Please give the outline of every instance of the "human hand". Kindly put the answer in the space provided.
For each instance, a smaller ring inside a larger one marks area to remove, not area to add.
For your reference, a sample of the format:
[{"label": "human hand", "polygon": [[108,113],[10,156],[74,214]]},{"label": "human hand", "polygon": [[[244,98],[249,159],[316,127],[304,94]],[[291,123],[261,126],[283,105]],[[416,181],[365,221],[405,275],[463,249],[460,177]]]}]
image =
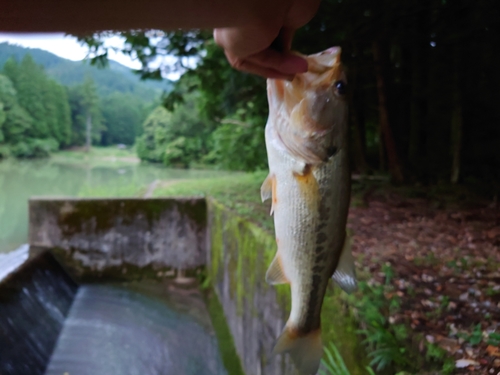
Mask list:
[{"label": "human hand", "polygon": [[[295,74],[306,72],[308,67],[305,59],[294,54],[290,50],[293,37],[295,30],[304,25],[314,16],[319,5],[320,0],[289,0],[277,1],[281,4],[268,0],[271,4],[260,9],[261,13],[254,21],[244,26],[224,28],[218,28],[214,30],[214,36],[216,43],[222,47],[230,64],[236,69],[263,76],[267,78],[292,79]],[[274,44],[279,44],[278,49]]]}]

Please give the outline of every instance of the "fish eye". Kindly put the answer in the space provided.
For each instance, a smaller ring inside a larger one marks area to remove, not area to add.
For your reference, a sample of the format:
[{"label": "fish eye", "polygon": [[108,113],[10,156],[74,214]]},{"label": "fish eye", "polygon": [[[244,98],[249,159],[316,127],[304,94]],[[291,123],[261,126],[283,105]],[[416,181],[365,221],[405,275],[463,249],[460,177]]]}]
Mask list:
[{"label": "fish eye", "polygon": [[334,85],[335,85],[336,90],[338,94],[343,96],[344,95],[346,94],[347,85],[344,81],[340,80],[338,81],[336,81]]}]

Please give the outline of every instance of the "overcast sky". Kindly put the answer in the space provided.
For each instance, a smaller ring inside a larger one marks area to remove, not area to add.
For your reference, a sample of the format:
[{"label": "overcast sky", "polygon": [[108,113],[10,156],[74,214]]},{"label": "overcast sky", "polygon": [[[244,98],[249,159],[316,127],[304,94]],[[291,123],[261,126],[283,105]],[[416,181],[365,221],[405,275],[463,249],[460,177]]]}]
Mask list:
[{"label": "overcast sky", "polygon": [[[66,36],[62,33],[40,34],[18,34],[0,33],[0,42],[8,42],[12,44],[20,45],[24,47],[37,48],[45,50],[64,58],[72,60],[81,60],[85,58],[87,50],[85,47],[80,46],[75,37]],[[131,60],[131,58],[122,54],[118,54],[110,50],[109,54],[109,58],[129,67],[136,69],[140,68],[140,63],[136,61]],[[114,37],[107,40],[106,44],[118,47],[123,44],[120,38]]]}]

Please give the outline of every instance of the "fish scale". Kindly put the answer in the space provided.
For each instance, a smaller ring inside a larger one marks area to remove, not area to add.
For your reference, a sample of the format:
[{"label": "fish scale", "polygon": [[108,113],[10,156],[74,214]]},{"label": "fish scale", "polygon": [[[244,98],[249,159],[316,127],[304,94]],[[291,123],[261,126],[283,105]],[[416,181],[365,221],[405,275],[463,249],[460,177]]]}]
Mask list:
[{"label": "fish scale", "polygon": [[[345,234],[350,192],[350,178],[347,148],[347,107],[343,94],[336,91],[337,81],[344,79],[340,63],[340,48],[306,57],[310,67],[310,72],[296,76],[292,82],[268,79],[268,96],[270,112],[265,132],[270,174],[261,188],[262,199],[273,198],[272,210],[278,247],[276,256],[266,275],[266,280],[271,284],[290,283],[292,305],[289,319],[275,347],[275,352],[289,352],[301,374],[308,375],[317,373],[323,350],[320,331],[321,322],[320,317],[322,305],[327,286],[332,275],[343,289],[350,291],[356,286],[352,256],[345,242]],[[324,155],[329,155],[326,161]]]}]

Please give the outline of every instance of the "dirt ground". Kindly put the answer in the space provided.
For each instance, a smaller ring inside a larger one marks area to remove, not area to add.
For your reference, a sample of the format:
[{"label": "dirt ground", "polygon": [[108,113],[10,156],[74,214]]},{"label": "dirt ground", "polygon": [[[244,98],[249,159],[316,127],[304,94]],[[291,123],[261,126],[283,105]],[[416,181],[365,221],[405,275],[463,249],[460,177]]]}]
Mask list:
[{"label": "dirt ground", "polygon": [[353,232],[353,252],[359,262],[357,266],[374,280],[384,283],[383,267],[390,265],[395,272],[391,282],[397,295],[402,299],[401,309],[397,315],[389,317],[391,322],[407,322],[415,332],[421,332],[426,340],[439,346],[449,352],[455,358],[456,374],[500,374],[500,205],[494,201],[477,201],[464,204],[440,204],[439,199],[410,198],[396,191],[383,193],[371,191],[366,193],[351,206],[349,217],[349,227]]}]

